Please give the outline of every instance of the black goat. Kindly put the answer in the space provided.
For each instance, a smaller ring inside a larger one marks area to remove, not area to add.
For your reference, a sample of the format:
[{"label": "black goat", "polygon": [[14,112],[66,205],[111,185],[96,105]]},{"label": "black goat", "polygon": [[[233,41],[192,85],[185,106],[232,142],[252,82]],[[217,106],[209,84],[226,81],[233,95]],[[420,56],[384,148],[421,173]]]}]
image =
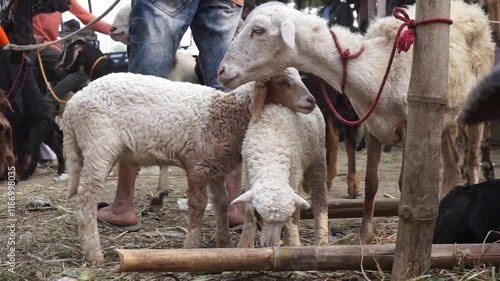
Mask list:
[{"label": "black goat", "polygon": [[71,73],[79,71],[84,71],[91,80],[94,80],[108,74],[115,72],[128,72],[128,64],[117,64],[112,60],[104,58],[104,54],[100,50],[84,40],[80,38],[74,40],[67,44],[62,53],[56,66],[56,71],[63,73]]},{"label": "black goat", "polygon": [[[490,230],[500,232],[500,193],[500,180],[495,180],[491,181],[486,181],[478,184],[465,186],[457,186],[440,201],[439,212],[434,231],[433,244],[440,244],[467,243],[482,243]],[[492,243],[500,239],[500,233],[496,233],[492,232],[488,237],[485,243]]]},{"label": "black goat", "polygon": [[[339,142],[344,141],[348,157],[348,174],[347,178],[348,190],[348,194],[349,198],[355,198],[359,196],[359,179],[356,170],[356,162],[355,158],[356,148],[356,142],[359,126],[348,126],[336,119],[327,104],[322,93],[321,86],[321,78],[309,73],[301,72],[302,80],[308,89],[315,98],[318,106],[322,110],[326,125],[327,170],[327,187],[330,189],[333,180],[337,173],[337,153]],[[326,89],[330,100],[332,104],[342,117],[350,121],[360,120],[358,116],[355,112],[350,101],[346,96],[341,94],[332,87],[326,83]]]}]

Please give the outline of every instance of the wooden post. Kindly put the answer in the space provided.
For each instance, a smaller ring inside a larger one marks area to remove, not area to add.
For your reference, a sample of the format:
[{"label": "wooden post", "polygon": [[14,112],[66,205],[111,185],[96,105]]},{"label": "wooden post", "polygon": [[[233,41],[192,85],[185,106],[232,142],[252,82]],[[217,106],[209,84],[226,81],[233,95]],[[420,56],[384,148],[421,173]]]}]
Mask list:
[{"label": "wooden post", "polygon": [[377,16],[380,17],[385,17],[386,15],[386,0],[377,0],[376,9],[377,7]]},{"label": "wooden post", "polygon": [[493,21],[490,24],[495,42],[500,48],[500,22],[499,24],[500,18],[500,4],[498,0],[488,0],[487,3],[488,14],[489,20]]},{"label": "wooden post", "polygon": [[[328,201],[328,218],[361,218],[363,211],[364,199],[332,199]],[[375,200],[374,216],[379,217],[398,216],[399,199],[395,198],[381,198]],[[305,210],[301,210],[300,217],[302,219],[313,219],[314,217],[311,208]]]},{"label": "wooden post", "polygon": [[[416,27],[416,38],[413,50],[413,61],[408,96],[408,119],[406,136],[402,193],[399,210],[399,226],[395,257],[391,280],[406,280],[419,276],[429,268],[434,225],[438,212],[440,184],[441,150],[441,139],[443,128],[444,104],[447,99],[448,91],[449,36],[450,27],[447,23],[431,23],[422,25]],[[416,20],[434,17],[450,17],[450,0],[416,0]]]},{"label": "wooden post", "polygon": [[[121,249],[113,250],[120,255],[120,265],[117,272],[202,272],[243,271],[272,271],[317,270],[360,270],[361,264],[365,270],[378,270],[377,265],[383,270],[390,270],[393,264],[395,244],[388,245],[356,245],[326,246],[282,247],[243,249],[239,248],[231,249],[216,248],[208,249]],[[500,266],[500,244],[469,244],[457,245],[444,244],[440,245],[433,245],[430,267],[435,268],[449,269],[459,265],[470,268],[482,264]]]}]

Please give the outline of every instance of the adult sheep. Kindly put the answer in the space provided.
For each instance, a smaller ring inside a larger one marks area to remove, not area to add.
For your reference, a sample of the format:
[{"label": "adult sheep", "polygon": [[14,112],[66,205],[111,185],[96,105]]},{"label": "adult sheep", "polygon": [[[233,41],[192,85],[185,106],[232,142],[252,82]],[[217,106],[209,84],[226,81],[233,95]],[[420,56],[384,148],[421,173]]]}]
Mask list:
[{"label": "adult sheep", "polygon": [[[219,79],[227,88],[233,88],[248,81],[265,78],[286,67],[292,67],[318,75],[339,91],[341,87],[343,71],[340,53],[337,49],[325,20],[313,15],[307,15],[291,8],[279,5],[254,10],[247,20],[246,24],[232,43],[220,65]],[[493,63],[493,45],[488,19],[479,6],[466,4],[460,1],[451,1],[451,16],[453,23],[450,28],[449,98],[445,113],[441,149],[443,160],[442,197],[457,184],[459,176],[458,162],[459,156],[456,140],[458,130],[457,119],[465,100],[466,92],[483,76],[491,70]],[[365,202],[360,237],[362,243],[369,243],[374,236],[373,221],[374,201],[378,186],[378,166],[380,161],[382,144],[404,144],[407,124],[407,93],[409,85],[412,57],[412,51],[396,55],[383,92],[377,106],[366,122],[367,154],[367,164],[365,184]],[[402,22],[392,17],[375,19],[364,37],[358,34],[354,34],[341,27],[333,27],[331,31],[335,34],[341,47],[355,54],[364,46],[364,52],[358,57],[349,61],[345,92],[351,100],[355,110],[359,116],[364,116],[373,102],[381,83],[397,31]],[[468,126],[471,147],[467,170],[471,183],[476,183],[479,179],[479,159],[478,154],[482,125]],[[415,5],[406,10],[410,17],[415,18]]]},{"label": "adult sheep", "polygon": [[309,207],[309,203],[297,194],[302,184],[303,191],[311,196],[312,208],[314,215],[314,241],[316,245],[328,243],[328,207],[326,189],[326,174],[325,121],[318,107],[311,113],[306,115],[293,112],[287,108],[272,104],[265,106],[262,116],[258,121],[249,125],[242,147],[242,158],[246,165],[247,181],[247,191],[234,200],[233,204],[241,202],[250,203],[245,209],[245,222],[238,247],[253,247],[257,224],[260,226],[261,234],[260,244],[264,247],[275,246],[279,245],[282,232],[284,230],[285,245],[292,246],[300,246],[299,228],[300,210],[301,206]]},{"label": "adult sheep", "polygon": [[[315,108],[315,100],[302,83],[297,70],[287,69],[272,77],[267,83],[250,82],[229,93],[224,93],[210,87],[182,82],[176,82],[158,77],[129,73],[118,73],[110,74],[92,82],[67,103],[62,124],[64,135],[64,152],[68,160],[69,184],[68,198],[77,195],[78,230],[84,257],[90,264],[99,264],[103,261],[97,224],[97,200],[112,163],[120,158],[139,166],[164,165],[176,165],[186,170],[188,183],[188,228],[184,243],[185,248],[200,247],[202,242],[201,225],[204,211],[208,201],[206,185],[209,186],[215,205],[217,228],[216,242],[218,247],[232,247],[227,216],[228,198],[224,183],[225,176],[241,161],[241,145],[251,116],[252,98],[267,94],[267,99],[258,99],[259,103],[271,103],[282,104],[297,112],[309,113]],[[256,103],[254,108],[263,108]]]}]

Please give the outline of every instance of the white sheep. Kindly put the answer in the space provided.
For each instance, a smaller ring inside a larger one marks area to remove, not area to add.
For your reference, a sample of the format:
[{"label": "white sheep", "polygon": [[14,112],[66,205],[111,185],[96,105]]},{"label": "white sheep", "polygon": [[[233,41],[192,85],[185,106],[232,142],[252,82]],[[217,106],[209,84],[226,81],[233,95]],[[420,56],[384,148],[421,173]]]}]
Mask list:
[{"label": "white sheep", "polygon": [[[245,25],[230,46],[220,65],[219,72],[219,80],[228,88],[233,88],[248,81],[266,78],[286,67],[293,67],[319,76],[340,91],[343,72],[340,54],[335,45],[325,20],[313,15],[307,15],[279,4],[260,9],[256,8],[249,16]],[[456,138],[458,130],[457,119],[468,91],[477,81],[492,69],[494,45],[492,41],[488,19],[479,6],[466,4],[460,1],[451,1],[451,18],[453,22],[450,28],[449,67],[449,97],[445,116],[441,149],[443,162],[442,197],[457,183],[459,176],[459,155],[456,143]],[[365,122],[367,133],[368,155],[365,185],[365,202],[360,237],[363,243],[371,242],[374,234],[373,221],[374,200],[378,187],[378,167],[380,160],[382,144],[404,144],[407,122],[407,93],[409,85],[412,61],[412,49],[408,52],[396,55],[386,84],[378,104],[370,118]],[[347,80],[345,90],[358,116],[364,116],[373,102],[382,81],[397,30],[403,22],[392,17],[376,19],[370,26],[366,36],[352,33],[344,28],[336,26],[332,29],[343,49],[350,49],[351,54],[357,53],[364,45],[365,51],[357,58],[349,60]],[[478,153],[481,137],[482,125],[468,126],[471,149],[469,149],[468,174],[471,184],[479,181],[479,158]],[[411,18],[415,18],[415,7],[411,6],[407,11]]]},{"label": "white sheep", "polygon": [[[103,261],[97,224],[97,201],[100,191],[106,180],[107,172],[114,161],[123,159],[138,166],[173,165],[186,169],[188,184],[188,228],[184,243],[185,248],[202,247],[201,223],[208,199],[206,186],[208,185],[215,204],[217,230],[216,239],[218,247],[232,247],[227,218],[228,197],[224,184],[225,175],[241,162],[241,146],[251,115],[253,95],[268,97],[257,102],[282,104],[297,112],[311,113],[315,106],[315,100],[304,85],[297,70],[288,68],[265,83],[250,82],[228,93],[205,86],[188,83],[171,81],[158,77],[129,73],[110,74],[94,81],[74,96],[67,104],[62,125],[64,132],[64,152],[68,163],[69,179],[68,199],[77,194],[78,231],[84,257],[90,264],[98,264]],[[255,108],[263,107],[256,104]]]},{"label": "white sheep", "polygon": [[278,105],[270,104],[265,106],[260,119],[255,123],[249,124],[242,148],[242,157],[246,167],[248,185],[247,191],[234,200],[233,204],[243,202],[249,203],[245,209],[245,222],[238,247],[253,247],[257,220],[261,228],[260,246],[278,246],[282,232],[284,227],[285,246],[300,246],[299,229],[300,206],[309,207],[309,203],[298,194],[301,185],[306,193],[311,195],[315,224],[315,241],[317,245],[328,243],[328,207],[326,190],[326,159],[325,136],[325,122],[322,114],[318,107],[310,114],[305,115],[293,112],[287,108]]}]

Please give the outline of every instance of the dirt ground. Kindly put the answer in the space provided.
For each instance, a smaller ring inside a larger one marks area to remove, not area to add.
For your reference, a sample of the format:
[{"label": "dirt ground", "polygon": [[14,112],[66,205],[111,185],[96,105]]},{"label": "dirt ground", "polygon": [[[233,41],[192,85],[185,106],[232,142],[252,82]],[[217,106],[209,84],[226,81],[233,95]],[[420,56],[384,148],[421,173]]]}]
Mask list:
[{"label": "dirt ground", "polygon": [[[4,222],[0,230],[0,280],[142,280],[194,280],[198,281],[217,280],[374,280],[390,279],[389,274],[377,271],[293,272],[224,272],[220,274],[207,274],[175,273],[169,275],[157,273],[118,273],[114,271],[119,266],[119,257],[110,250],[118,248],[156,248],[160,249],[181,248],[187,224],[185,211],[180,210],[177,200],[185,197],[186,183],[185,173],[180,169],[172,168],[170,184],[171,191],[162,212],[140,217],[143,228],[137,233],[122,233],[100,228],[101,243],[105,251],[106,265],[101,269],[90,268],[83,262],[76,230],[76,222],[73,205],[65,200],[67,180],[59,180],[55,172],[42,176],[37,176],[16,185],[16,201],[15,219],[17,219],[15,233],[16,242],[15,257],[16,261],[15,274],[8,272],[8,223],[9,215],[7,206],[8,198],[5,191],[0,196],[0,220]],[[380,187],[377,197],[383,197],[384,193],[399,197],[398,182],[401,159],[401,149],[395,146],[391,152],[383,154],[380,169]],[[154,167],[143,170],[137,180],[135,208],[138,212],[144,209],[157,186],[158,172]],[[376,231],[377,237],[373,243],[377,244],[396,243],[397,217],[386,218],[376,218]],[[347,158],[343,148],[339,155],[339,168],[338,175],[329,194],[329,198],[345,198],[347,193],[345,178],[347,170]],[[361,219],[330,219],[330,228],[341,230],[346,234],[358,232]],[[215,248],[213,236],[214,224],[213,211],[206,211],[204,228],[204,248]],[[465,272],[433,270],[426,280],[458,280]],[[303,245],[311,245],[313,238],[312,220],[301,220],[301,237]],[[110,176],[103,191],[101,201],[112,202],[118,178]],[[366,155],[365,151],[357,153],[357,169],[359,173],[363,193],[366,159]],[[492,280],[491,269],[485,269],[483,273],[476,275],[472,280]],[[232,230],[233,243],[236,247],[242,227],[237,227]],[[493,151],[493,162],[500,160],[500,150],[497,146]],[[6,188],[7,182],[0,182],[1,189]]]}]

